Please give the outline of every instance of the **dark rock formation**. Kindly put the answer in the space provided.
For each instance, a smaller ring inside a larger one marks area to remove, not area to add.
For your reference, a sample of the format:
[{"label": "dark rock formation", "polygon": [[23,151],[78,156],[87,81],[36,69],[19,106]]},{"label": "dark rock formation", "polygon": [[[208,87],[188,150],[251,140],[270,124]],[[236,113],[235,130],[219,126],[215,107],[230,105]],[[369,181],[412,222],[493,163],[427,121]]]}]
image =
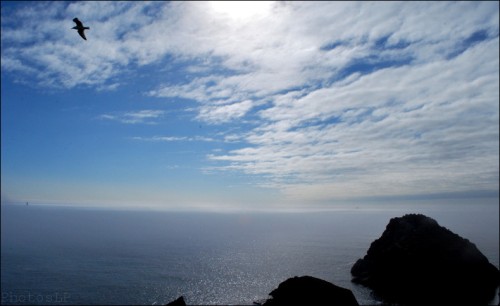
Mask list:
[{"label": "dark rock formation", "polygon": [[423,215],[412,214],[397,218],[391,219],[381,237],[373,242],[364,258],[357,261],[351,269],[353,281],[367,286],[373,289],[376,295],[391,303],[416,304],[462,304],[475,305],[486,304],[494,298],[495,292],[500,282],[500,273],[477,248],[474,244],[438,224],[435,220]]},{"label": "dark rock formation", "polygon": [[348,289],[342,288],[323,280],[309,276],[303,276],[290,278],[280,284],[277,289],[273,290],[270,294],[273,298],[268,300],[262,305],[266,306],[287,305],[341,305],[346,306],[358,304],[352,292]]},{"label": "dark rock formation", "polygon": [[165,305],[167,306],[186,306],[186,304],[184,300],[183,296],[180,296],[179,298],[174,301],[173,301],[169,303]]}]

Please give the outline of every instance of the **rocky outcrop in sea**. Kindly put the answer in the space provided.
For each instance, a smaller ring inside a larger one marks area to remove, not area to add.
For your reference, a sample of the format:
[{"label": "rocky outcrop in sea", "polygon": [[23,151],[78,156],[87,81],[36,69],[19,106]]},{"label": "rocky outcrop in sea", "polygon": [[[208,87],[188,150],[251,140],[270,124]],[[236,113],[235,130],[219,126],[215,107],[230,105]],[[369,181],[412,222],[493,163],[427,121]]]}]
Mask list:
[{"label": "rocky outcrop in sea", "polygon": [[434,219],[420,214],[411,214],[391,219],[381,237],[372,243],[366,255],[355,263],[351,270],[354,282],[370,287],[374,293],[388,303],[413,304],[457,304],[477,305],[486,304],[494,298],[495,292],[500,282],[500,273],[477,248],[474,244],[438,224]]},{"label": "rocky outcrop in sea", "polygon": [[183,296],[180,296],[180,297],[173,301],[165,305],[168,306],[186,306],[186,304]]},{"label": "rocky outcrop in sea", "polygon": [[324,280],[309,276],[303,276],[290,278],[280,284],[277,289],[274,290],[269,294],[272,298],[265,301],[264,306],[292,305],[306,305],[357,306],[359,305],[353,294],[350,290],[337,286]]}]

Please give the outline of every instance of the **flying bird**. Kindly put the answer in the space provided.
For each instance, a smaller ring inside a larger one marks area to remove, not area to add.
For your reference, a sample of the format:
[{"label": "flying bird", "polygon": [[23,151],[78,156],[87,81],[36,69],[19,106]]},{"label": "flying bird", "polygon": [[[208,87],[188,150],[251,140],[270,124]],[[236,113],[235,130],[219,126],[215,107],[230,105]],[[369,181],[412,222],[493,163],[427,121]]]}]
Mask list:
[{"label": "flying bird", "polygon": [[71,29],[76,29],[79,35],[85,40],[87,40],[84,33],[84,30],[89,29],[91,28],[87,27],[84,27],[82,23],[78,18],[74,18],[73,20],[76,24],[76,26]]}]

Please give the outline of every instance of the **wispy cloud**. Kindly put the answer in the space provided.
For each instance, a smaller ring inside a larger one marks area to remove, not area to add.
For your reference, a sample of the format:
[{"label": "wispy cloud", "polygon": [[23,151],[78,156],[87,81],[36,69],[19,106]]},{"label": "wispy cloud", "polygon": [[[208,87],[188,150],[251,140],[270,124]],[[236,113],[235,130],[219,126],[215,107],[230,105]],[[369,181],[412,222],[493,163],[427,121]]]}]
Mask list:
[{"label": "wispy cloud", "polygon": [[159,142],[167,142],[184,141],[193,142],[191,141],[211,142],[216,141],[215,139],[208,137],[200,136],[188,137],[182,136],[184,137],[174,136],[160,136],[146,137],[136,136],[131,138],[134,140],[142,141]]},{"label": "wispy cloud", "polygon": [[[259,113],[267,121],[245,138],[252,146],[232,151],[225,155],[210,155],[211,159],[230,163],[223,169],[234,170],[271,177],[274,184],[295,197],[300,194],[306,198],[324,198],[426,192],[495,189],[498,182],[498,72],[494,67],[498,67],[498,38],[474,47],[450,61],[438,61],[413,67],[402,67],[386,69],[361,77],[351,83],[322,88],[303,96],[289,95],[290,103],[279,102]],[[483,57],[481,62],[474,61],[479,57]]]},{"label": "wispy cloud", "polygon": [[246,101],[224,105],[211,105],[205,106],[201,108],[197,117],[200,120],[212,123],[221,123],[226,122],[243,117],[253,106],[253,102],[247,99]]},{"label": "wispy cloud", "polygon": [[116,121],[127,124],[156,124],[158,119],[164,116],[166,112],[161,110],[140,110],[142,111],[133,112],[106,114],[101,115],[97,118],[104,120],[109,120]]}]

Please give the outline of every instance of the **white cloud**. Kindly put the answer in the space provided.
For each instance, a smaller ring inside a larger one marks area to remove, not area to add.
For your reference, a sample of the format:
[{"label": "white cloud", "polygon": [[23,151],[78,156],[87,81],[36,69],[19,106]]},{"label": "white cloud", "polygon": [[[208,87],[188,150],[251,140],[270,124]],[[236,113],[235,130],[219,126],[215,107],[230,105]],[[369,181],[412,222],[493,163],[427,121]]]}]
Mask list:
[{"label": "white cloud", "polygon": [[217,141],[214,139],[209,137],[199,136],[190,137],[182,136],[183,137],[175,136],[161,136],[145,137],[141,137],[137,136],[132,138],[134,140],[144,141],[159,142],[168,142],[183,141],[187,141],[191,142],[193,141],[210,142]]},{"label": "white cloud", "polygon": [[498,156],[498,100],[498,56],[498,38],[473,47],[453,60],[441,60],[413,67],[406,66],[386,69],[361,77],[350,83],[321,88],[306,95],[296,92],[278,96],[275,105],[259,113],[267,121],[245,138],[251,146],[218,155],[209,155],[210,159],[229,163],[222,168],[272,178],[263,184],[280,188],[291,198],[314,199],[344,198],[356,196],[393,195],[420,193],[456,192],[467,190],[496,190],[498,185]]},{"label": "white cloud", "polygon": [[98,118],[104,120],[111,120],[116,121],[127,124],[153,124],[157,123],[156,119],[163,117],[166,112],[161,110],[139,110],[141,111],[123,113],[107,114],[100,115]]},{"label": "white cloud", "polygon": [[[306,2],[265,4],[270,14],[239,23],[235,20],[226,18],[212,8],[209,2],[144,3],[140,2],[78,2],[58,5],[39,4],[16,14],[23,19],[13,16],[2,23],[2,40],[10,45],[1,51],[6,58],[17,58],[27,65],[34,66],[44,78],[43,70],[52,72],[50,84],[72,87],[82,84],[102,84],[126,69],[129,64],[145,65],[160,60],[166,55],[171,54],[182,60],[193,58],[218,57],[225,68],[244,71],[242,75],[236,75],[229,81],[244,89],[264,93],[304,85],[331,75],[353,59],[367,56],[373,43],[387,36],[389,45],[403,41],[419,45],[402,53],[414,55],[417,61],[442,55],[442,50],[469,36],[478,29],[485,29],[493,35],[498,24],[498,5],[494,3],[458,3],[452,2],[436,3],[431,6],[421,3],[360,3]],[[61,15],[77,16],[92,28],[88,31],[89,40],[84,42],[75,33],[71,19],[59,19]],[[325,52],[319,48],[335,42],[342,42],[341,47]],[[383,54],[393,55],[395,50],[379,50]],[[74,67],[79,73],[64,73]],[[98,73],[104,66],[106,74]],[[31,30],[36,24],[38,31]],[[12,25],[20,23],[17,28]],[[51,55],[52,60],[45,59]]]},{"label": "white cloud", "polygon": [[252,108],[253,104],[251,100],[247,100],[242,102],[225,105],[210,105],[202,107],[197,118],[204,121],[211,123],[218,123],[227,122],[233,119],[240,118],[242,117]]}]

